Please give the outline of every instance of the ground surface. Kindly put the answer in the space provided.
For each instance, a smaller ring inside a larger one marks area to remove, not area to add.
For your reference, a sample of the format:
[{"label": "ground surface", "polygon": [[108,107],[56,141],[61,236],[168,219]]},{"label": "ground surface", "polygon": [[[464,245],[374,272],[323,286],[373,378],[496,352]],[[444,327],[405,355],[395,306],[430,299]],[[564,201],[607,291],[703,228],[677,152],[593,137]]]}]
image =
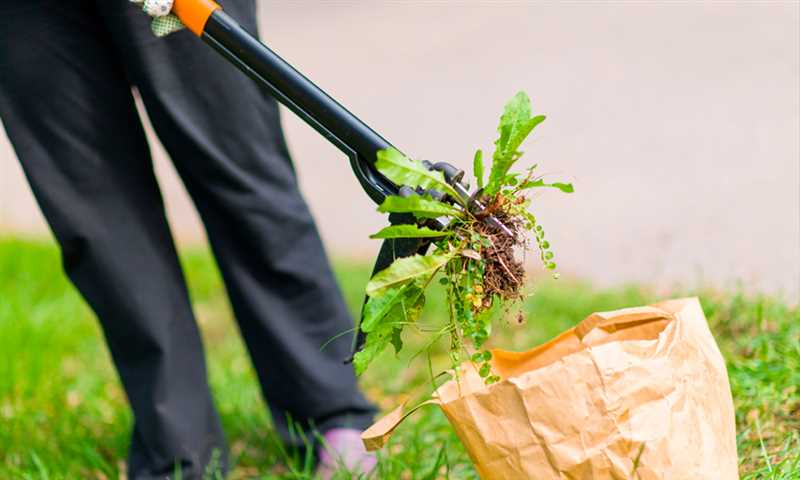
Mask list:
[{"label": "ground surface", "polygon": [[[0,479],[120,478],[123,474],[131,417],[95,320],[60,272],[57,251],[50,243],[0,240]],[[706,292],[700,294],[711,325],[727,361],[735,402],[742,478],[800,479],[800,312],[770,298]],[[309,478],[304,461],[281,449],[272,434],[254,376],[233,323],[213,263],[204,251],[191,252],[183,258],[210,359],[211,382],[231,447],[234,468],[232,478]],[[477,478],[443,414],[432,408],[421,411],[400,427],[388,448],[382,453],[377,479]],[[650,292],[634,287],[600,291],[584,284],[546,281],[528,304],[529,322],[503,341],[503,345],[521,348],[536,344],[571,326],[592,311],[644,304],[658,299]],[[425,383],[426,368],[419,358],[410,363],[386,354],[362,382],[369,396],[384,409],[393,408],[410,385]],[[360,304],[368,270],[364,265],[342,262],[336,268],[344,292],[352,309]],[[441,306],[433,302],[427,315],[437,315]],[[434,365],[443,365],[442,355],[434,354]]]},{"label": "ground surface", "polygon": [[[468,166],[475,148],[490,149],[501,105],[520,88],[530,93],[536,112],[549,116],[525,147],[524,164],[539,163],[545,173],[568,176],[578,191],[571,197],[543,194],[534,207],[556,248],[563,277],[589,278],[602,285],[634,281],[671,285],[674,281],[711,282],[726,287],[741,279],[749,290],[783,291],[797,299],[800,291],[800,32],[800,4],[796,0],[707,2],[634,1],[620,2],[534,2],[519,0],[447,1],[259,0],[262,36],[266,42],[408,154]],[[342,255],[372,258],[378,246],[366,238],[383,223],[355,181],[341,154],[291,114],[283,115],[302,184],[330,250]],[[0,229],[46,231],[10,149],[0,133]],[[201,237],[195,214],[158,147],[157,163],[175,231],[186,241]]]}]

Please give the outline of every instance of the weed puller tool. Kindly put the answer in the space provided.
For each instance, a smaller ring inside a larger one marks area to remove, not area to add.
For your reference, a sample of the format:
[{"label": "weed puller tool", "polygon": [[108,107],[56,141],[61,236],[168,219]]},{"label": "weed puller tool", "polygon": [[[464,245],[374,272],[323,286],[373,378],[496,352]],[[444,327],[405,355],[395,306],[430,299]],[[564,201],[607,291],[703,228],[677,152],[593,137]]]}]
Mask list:
[{"label": "weed puller tool", "polygon": [[[190,30],[265,89],[348,156],[351,167],[363,189],[372,200],[380,205],[387,195],[410,195],[422,193],[407,186],[397,185],[382,176],[375,167],[377,152],[392,147],[390,143],[328,95],[242,27],[222,10],[213,0],[174,0],[173,12]],[[441,171],[447,181],[461,198],[444,198],[440,192],[425,192],[443,200],[458,204],[477,213],[484,209],[477,195],[470,195],[468,186],[462,183],[464,172],[449,164],[424,162],[429,169]],[[386,239],[378,254],[373,273],[388,267],[395,258],[424,253],[430,244],[430,239]],[[408,224],[416,221],[411,214],[390,214],[389,219],[391,224]],[[513,236],[512,232],[492,215],[484,219],[505,233]],[[359,331],[356,347],[360,346],[363,340]],[[430,227],[437,228],[435,220]]]}]

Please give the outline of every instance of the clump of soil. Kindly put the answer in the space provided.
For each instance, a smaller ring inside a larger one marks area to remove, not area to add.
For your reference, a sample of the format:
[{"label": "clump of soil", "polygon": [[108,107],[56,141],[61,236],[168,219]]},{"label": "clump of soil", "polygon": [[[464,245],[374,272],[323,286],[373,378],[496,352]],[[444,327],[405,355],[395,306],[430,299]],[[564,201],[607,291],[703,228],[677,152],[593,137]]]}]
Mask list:
[{"label": "clump of soil", "polygon": [[491,299],[497,293],[503,300],[514,300],[521,297],[521,289],[525,281],[525,270],[521,261],[516,258],[515,251],[526,246],[524,237],[521,233],[523,222],[522,218],[511,216],[498,199],[504,198],[499,195],[490,202],[484,214],[491,214],[506,226],[514,233],[513,237],[488,222],[476,222],[475,230],[485,238],[489,240],[489,245],[481,249],[480,253],[485,262],[484,287],[487,299]]}]

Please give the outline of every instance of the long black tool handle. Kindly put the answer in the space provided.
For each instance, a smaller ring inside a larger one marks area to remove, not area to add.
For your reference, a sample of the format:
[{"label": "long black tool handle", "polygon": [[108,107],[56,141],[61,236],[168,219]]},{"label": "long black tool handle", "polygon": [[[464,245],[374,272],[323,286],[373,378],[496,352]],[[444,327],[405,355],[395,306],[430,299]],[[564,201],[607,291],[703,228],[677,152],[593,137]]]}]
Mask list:
[{"label": "long black tool handle", "polygon": [[[389,143],[243,28],[221,10],[213,0],[175,0],[174,11],[188,28],[273,95],[277,99],[348,155],[355,174],[367,194],[377,203],[381,203],[386,196],[399,194],[399,187],[378,173],[375,167],[377,151],[391,147]],[[384,269],[393,262],[395,258],[424,253],[430,243],[430,239],[386,239],[382,245],[375,267],[375,272]],[[390,216],[391,224],[414,223],[413,215],[395,214]],[[354,336],[353,353],[360,349],[365,339],[364,331],[360,331]],[[346,362],[353,361],[351,357]]]},{"label": "long black tool handle", "polygon": [[374,166],[377,152],[392,145],[247,31],[221,10],[216,10],[209,17],[202,34],[202,39],[268,91],[278,100],[340,149],[348,155],[353,169],[361,185],[373,201],[380,204],[387,195],[396,194],[398,187],[379,173]]}]

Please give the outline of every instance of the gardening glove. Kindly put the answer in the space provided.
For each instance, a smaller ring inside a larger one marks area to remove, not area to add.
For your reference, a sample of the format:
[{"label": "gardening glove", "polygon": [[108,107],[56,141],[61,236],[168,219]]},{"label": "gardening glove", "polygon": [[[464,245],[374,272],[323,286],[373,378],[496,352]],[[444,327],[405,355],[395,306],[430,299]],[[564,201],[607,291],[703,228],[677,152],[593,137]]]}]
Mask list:
[{"label": "gardening glove", "polygon": [[185,27],[178,17],[171,13],[174,0],[130,0],[133,4],[142,5],[143,11],[154,18],[151,24],[151,29],[157,37],[162,37],[174,32],[179,31]]}]

